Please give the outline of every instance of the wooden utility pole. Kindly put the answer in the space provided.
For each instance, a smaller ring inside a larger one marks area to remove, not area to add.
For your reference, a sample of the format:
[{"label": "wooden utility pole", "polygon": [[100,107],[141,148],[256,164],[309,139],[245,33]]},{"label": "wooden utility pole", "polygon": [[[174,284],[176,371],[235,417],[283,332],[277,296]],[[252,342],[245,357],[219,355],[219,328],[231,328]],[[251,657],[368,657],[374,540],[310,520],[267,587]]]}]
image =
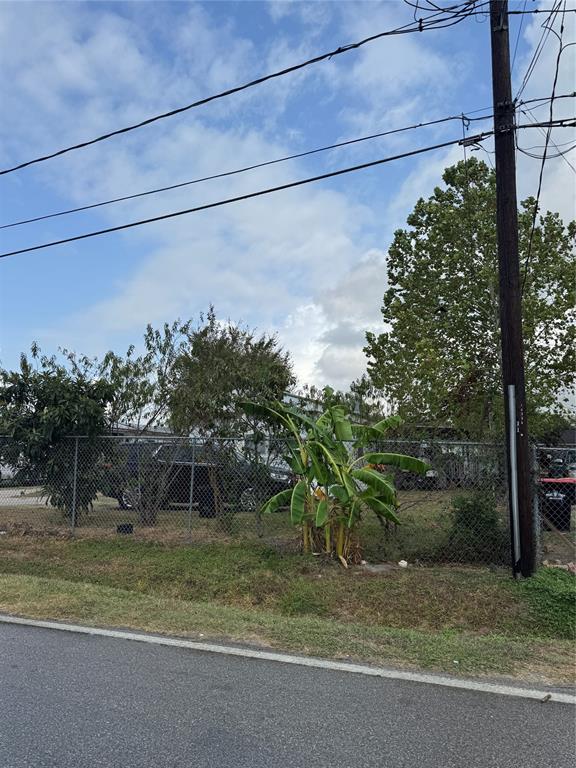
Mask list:
[{"label": "wooden utility pole", "polygon": [[496,173],[497,236],[499,265],[499,288],[502,364],[506,424],[508,484],[513,571],[514,575],[531,576],[535,569],[535,543],[529,447],[526,409],[518,234],[515,151],[515,108],[512,98],[509,45],[508,0],[490,0],[491,41]]}]

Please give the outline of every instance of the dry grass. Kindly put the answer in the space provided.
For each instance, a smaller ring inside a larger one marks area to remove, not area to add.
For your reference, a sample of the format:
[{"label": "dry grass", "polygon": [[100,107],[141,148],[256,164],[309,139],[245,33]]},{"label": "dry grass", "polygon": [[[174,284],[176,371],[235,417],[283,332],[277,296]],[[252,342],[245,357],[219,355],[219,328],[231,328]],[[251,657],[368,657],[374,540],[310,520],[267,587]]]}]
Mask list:
[{"label": "dry grass", "polygon": [[291,549],[280,535],[274,545],[229,539],[213,541],[198,536],[192,546],[145,540],[146,531],[137,534],[142,539],[123,538],[97,528],[92,539],[89,528],[80,528],[75,539],[58,527],[55,535],[40,536],[24,522],[14,535],[0,536],[0,610],[31,616],[136,628],[158,632],[222,637],[330,657],[347,657],[385,664],[411,665],[467,674],[511,675],[568,683],[574,670],[570,639],[573,629],[568,616],[573,585],[567,572],[553,574],[529,591],[502,571],[468,568],[394,568],[374,575],[359,567],[346,571],[328,559],[303,555]]},{"label": "dry grass", "polygon": [[[155,528],[139,526],[136,511],[119,509],[116,499],[99,496],[95,501],[92,510],[80,516],[75,532],[77,538],[111,540],[117,538],[117,525],[131,522],[134,526],[135,541],[180,544],[220,542],[227,543],[239,540],[262,541],[283,551],[293,551],[298,545],[298,532],[292,527],[286,514],[264,515],[259,524],[254,513],[238,512],[227,518],[213,519],[200,518],[195,510],[190,514],[184,507],[158,510]],[[401,527],[382,527],[374,517],[367,516],[360,526],[359,533],[365,559],[371,562],[397,562],[402,559],[415,563],[438,563],[457,564],[473,560],[469,552],[460,552],[449,544],[453,515],[452,502],[459,491],[401,491],[399,495]],[[25,536],[51,536],[66,537],[70,525],[60,512],[46,505],[35,488],[1,488],[0,493],[0,529]],[[565,563],[576,560],[576,531],[570,534],[543,532],[544,557]],[[497,565],[505,562],[508,547],[504,544],[505,553],[494,557]],[[506,527],[506,511],[500,506],[499,511],[503,528]]]},{"label": "dry grass", "polygon": [[521,678],[526,681],[566,684],[573,683],[573,660],[571,644],[567,641],[513,638],[500,635],[476,635],[454,631],[430,632],[365,625],[309,616],[287,617],[279,614],[211,603],[165,598],[100,585],[18,575],[0,575],[0,610],[30,617],[58,619],[101,626],[121,627],[196,638],[242,642],[325,657],[349,659],[386,665],[427,669],[454,674]]},{"label": "dry grass", "polygon": [[[136,540],[179,543],[225,541],[239,538],[257,540],[261,537],[266,541],[278,543],[290,549],[299,537],[285,514],[264,515],[258,524],[255,513],[239,512],[226,519],[203,519],[181,507],[158,510],[156,527],[151,529],[139,526],[137,512],[119,509],[117,500],[99,496],[95,501],[92,510],[80,516],[75,535],[86,538],[113,538],[116,534],[116,527],[123,523],[133,523]],[[359,531],[365,558],[373,562],[406,560],[427,562],[442,561],[442,552],[447,540],[452,518],[451,507],[454,491],[401,491],[399,495],[401,526],[384,528],[370,515],[362,523]],[[38,496],[20,496],[21,489],[3,489],[0,493],[0,528],[9,529],[15,525],[37,531],[56,528],[67,529],[69,524],[58,510],[46,506]],[[7,491],[17,497],[13,505]],[[25,499],[35,503],[22,503]]]},{"label": "dry grass", "polygon": [[116,538],[109,540],[77,539],[73,540],[23,536],[0,537],[0,572],[47,577],[119,588],[145,594],[274,612],[288,616],[316,615],[343,622],[358,622],[364,625],[429,630],[447,630],[522,635],[545,631],[533,622],[522,595],[507,573],[468,568],[393,568],[384,574],[372,574],[361,568],[345,570],[330,560],[248,542],[199,542],[187,547]]}]

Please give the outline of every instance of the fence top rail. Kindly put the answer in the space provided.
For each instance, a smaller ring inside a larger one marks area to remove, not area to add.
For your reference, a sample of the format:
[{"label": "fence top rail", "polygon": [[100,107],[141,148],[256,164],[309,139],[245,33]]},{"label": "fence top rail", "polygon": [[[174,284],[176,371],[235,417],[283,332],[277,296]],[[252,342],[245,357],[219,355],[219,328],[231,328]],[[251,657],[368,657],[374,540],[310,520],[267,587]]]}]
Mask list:
[{"label": "fence top rail", "polygon": [[563,453],[572,451],[576,451],[576,444],[568,444],[556,446],[550,446],[542,444],[536,444],[536,449],[540,451],[561,452]]},{"label": "fence top rail", "polygon": [[[252,436],[220,436],[216,437],[200,436],[153,434],[107,434],[93,435],[68,435],[63,439],[70,440],[112,440],[128,442],[143,441],[163,443],[170,442],[183,442],[199,444],[226,442],[254,442]],[[392,436],[373,441],[374,444],[389,445],[400,445],[473,447],[492,449],[501,449],[505,441],[463,441],[432,438],[397,438]],[[534,446],[539,449],[563,451],[576,449],[574,445],[550,447],[538,444]],[[269,436],[261,442],[267,441],[278,445],[288,441],[290,437]],[[9,442],[13,440],[12,436],[0,435],[0,440]]]}]

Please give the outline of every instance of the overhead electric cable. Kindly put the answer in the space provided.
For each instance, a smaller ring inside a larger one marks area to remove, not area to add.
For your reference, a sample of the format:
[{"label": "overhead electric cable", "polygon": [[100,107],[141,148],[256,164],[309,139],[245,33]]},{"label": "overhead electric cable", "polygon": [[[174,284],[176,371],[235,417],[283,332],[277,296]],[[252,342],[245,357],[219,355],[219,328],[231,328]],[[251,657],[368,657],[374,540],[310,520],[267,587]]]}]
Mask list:
[{"label": "overhead electric cable", "polygon": [[564,0],[564,6],[560,28],[559,41],[559,47],[555,65],[555,70],[551,94],[549,110],[549,123],[546,134],[545,140],[545,144],[540,167],[536,199],[534,207],[526,257],[521,292],[523,295],[530,268],[533,242],[539,208],[540,198],[543,180],[543,176],[553,125],[553,114],[556,88],[559,74],[561,57],[564,49],[563,42],[564,25],[566,5],[566,0]]},{"label": "overhead electric cable", "polygon": [[[138,198],[152,195],[218,179],[240,174],[253,170],[331,150],[406,131],[439,124],[454,120],[462,121],[462,115],[454,115],[385,131],[363,137],[347,140],[333,144],[228,171],[218,173],[141,192],[119,196],[106,200],[51,213],[36,216],[0,225],[0,229],[6,229],[72,214]],[[492,118],[492,113],[474,118],[470,116],[491,109],[491,106],[468,111],[464,116],[470,123]],[[529,100],[521,103],[545,102],[549,101],[549,97],[542,97]],[[576,92],[568,94],[562,94],[555,98],[576,98]]]},{"label": "overhead electric cable", "polygon": [[[97,236],[169,219],[242,201],[301,186],[322,180],[336,177],[401,159],[462,143],[462,139],[456,139],[392,156],[304,179],[226,199],[178,211],[103,229],[50,242],[2,253],[0,253],[0,258],[26,253]],[[465,141],[475,144],[493,134],[492,130],[471,137]],[[554,121],[554,127],[562,127],[567,123],[571,126],[576,125],[576,118],[566,118]],[[550,122],[541,124],[517,126],[518,129],[550,125]]]},{"label": "overhead electric cable", "polygon": [[[265,167],[351,145],[419,128],[432,126],[455,120],[462,121],[462,115],[455,115],[403,127],[344,141],[318,148],[247,166],[237,169],[214,174],[187,181],[132,194],[117,197],[102,201],[48,214],[41,215],[1,225],[0,229],[4,229],[84,211],[120,202],[138,198],[218,179],[240,174],[253,170]],[[481,121],[492,118],[492,113],[485,116],[466,118],[471,122]]]},{"label": "overhead electric cable", "polygon": [[511,73],[513,74],[519,43],[523,26],[524,18],[524,13],[526,9],[527,1],[529,0],[524,0],[523,13],[521,17],[516,39],[511,66],[510,67]]},{"label": "overhead electric cable", "polygon": [[539,41],[535,49],[528,66],[521,85],[515,97],[515,102],[518,101],[525,89],[532,75],[544,48],[548,37],[552,29],[552,27],[561,8],[562,0],[557,0],[550,12],[548,18],[542,23],[541,27],[543,31]]},{"label": "overhead electric cable", "polygon": [[[316,176],[253,192],[182,210],[140,220],[58,240],[8,252],[0,253],[0,258],[26,253],[110,233],[165,220],[246,200],[297,187],[381,165],[397,160],[456,145],[460,143],[463,139],[457,139],[372,161],[322,174]],[[492,130],[477,136],[478,140],[494,134]]]},{"label": "overhead electric cable", "polygon": [[466,18],[468,8],[472,6],[469,1],[443,9],[415,22],[369,36],[359,41],[342,46],[312,58],[210,96],[198,100],[186,105],[151,117],[136,123],[109,132],[92,139],[77,143],[46,155],[40,156],[0,171],[1,176],[24,168],[106,140],[118,135],[126,133],[234,94],[297,71],[347,52],[361,47],[376,40],[386,37],[420,32],[430,29],[441,29],[459,23]]},{"label": "overhead electric cable", "polygon": [[[576,146],[573,139],[567,142],[557,143],[550,137],[549,142],[556,150],[555,154],[547,153],[547,158],[550,159],[561,157],[576,175],[576,167],[570,161],[567,156]],[[516,147],[519,152],[534,159],[542,160],[544,154],[537,154],[532,152],[532,150],[545,149],[545,145],[538,145],[531,147],[521,147],[517,141]],[[529,110],[520,107],[519,111],[534,123],[535,119]],[[547,133],[539,125],[539,131],[546,140]],[[560,148],[568,146],[568,149],[562,149]]]}]

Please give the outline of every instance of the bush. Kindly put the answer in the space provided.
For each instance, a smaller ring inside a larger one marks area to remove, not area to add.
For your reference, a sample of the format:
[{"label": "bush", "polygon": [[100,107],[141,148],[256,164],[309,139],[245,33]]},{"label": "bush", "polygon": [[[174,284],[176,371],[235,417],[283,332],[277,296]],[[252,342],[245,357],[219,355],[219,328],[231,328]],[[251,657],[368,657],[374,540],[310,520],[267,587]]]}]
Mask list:
[{"label": "bush", "polygon": [[495,496],[491,493],[477,491],[470,495],[459,495],[452,501],[452,523],[448,538],[447,553],[451,560],[473,563],[477,562],[503,564],[509,560],[509,545],[508,534],[501,522],[497,509]]}]

